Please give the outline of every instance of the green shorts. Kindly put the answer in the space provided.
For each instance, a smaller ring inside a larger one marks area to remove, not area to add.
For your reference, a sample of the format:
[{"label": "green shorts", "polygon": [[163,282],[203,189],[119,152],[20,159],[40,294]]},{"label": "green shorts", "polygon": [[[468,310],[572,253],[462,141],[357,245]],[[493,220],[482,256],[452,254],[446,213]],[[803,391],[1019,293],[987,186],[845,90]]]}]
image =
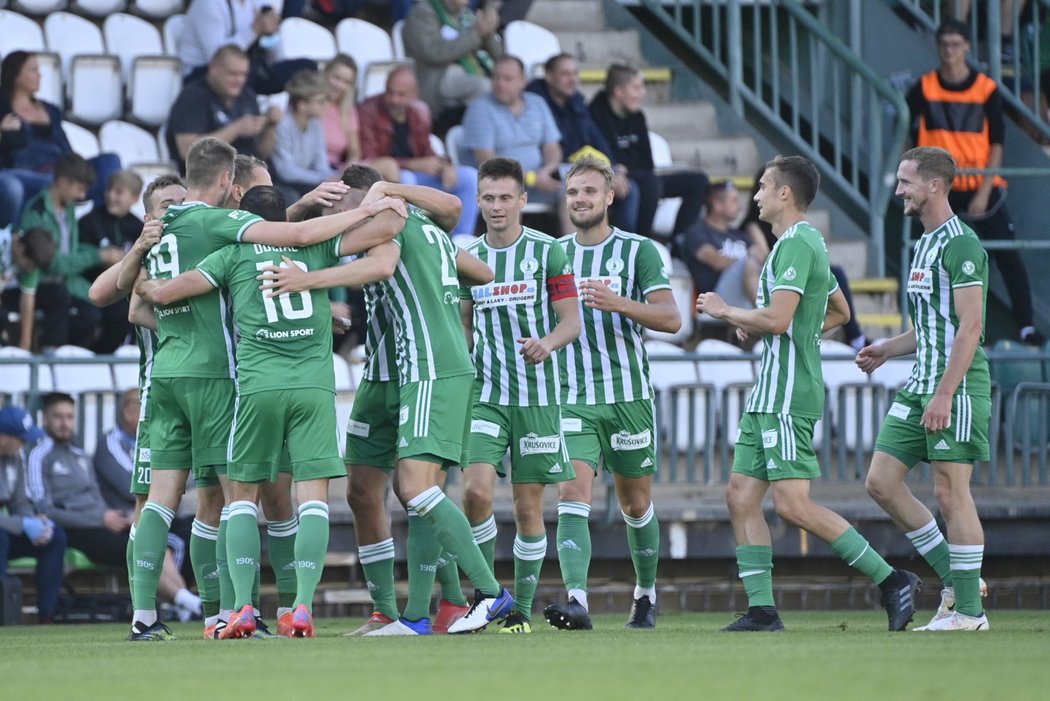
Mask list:
[{"label": "green shorts", "polygon": [[221,378],[152,378],[150,394],[150,436],[163,437],[162,441],[150,441],[164,444],[162,448],[151,445],[151,469],[186,469],[192,467],[198,487],[217,483],[217,474],[224,472],[236,393],[234,380]]},{"label": "green shorts", "polygon": [[429,460],[439,459],[444,468],[461,464],[464,456],[464,447],[468,443],[474,377],[472,373],[463,375],[408,383],[400,387],[400,398],[398,416],[398,436],[397,447],[399,459],[416,458]]},{"label": "green shorts", "polygon": [[256,483],[276,480],[281,463],[285,461],[285,445],[294,480],[301,481],[345,476],[345,469],[338,450],[338,430],[334,392],[315,388],[295,389],[261,391],[238,397],[229,454],[228,473],[231,480],[247,483]]},{"label": "green shorts", "polygon": [[357,389],[346,430],[345,463],[349,465],[363,465],[378,468],[389,474],[393,471],[397,460],[398,419],[400,406],[400,392],[398,380],[373,381],[365,379]]},{"label": "green shorts", "polygon": [[875,449],[893,456],[910,468],[921,461],[955,462],[971,464],[977,460],[989,460],[989,431],[991,411],[991,397],[956,394],[953,398],[949,427],[941,431],[929,434],[921,423],[923,413],[933,395],[919,395],[902,390],[897,392],[877,437]]},{"label": "green shorts", "polygon": [[137,495],[148,495],[151,478],[151,456],[149,436],[150,404],[150,388],[147,387],[141,391],[140,412],[136,434],[136,450],[130,485],[130,493]]},{"label": "green shorts", "polygon": [[513,483],[534,483],[549,484],[572,480],[575,476],[561,431],[561,412],[559,406],[504,406],[486,403],[475,403],[473,407],[466,462],[492,465],[501,477],[506,475],[503,459],[509,449],[511,453],[511,474]]},{"label": "green shorts", "polygon": [[597,405],[565,405],[561,406],[562,428],[570,458],[587,463],[597,471],[599,464],[612,473],[627,477],[639,477],[654,474],[657,469],[656,437],[654,407],[652,400],[637,400],[632,402]]},{"label": "green shorts", "polygon": [[818,419],[781,414],[746,412],[740,421],[732,471],[766,481],[773,481],[785,479],[812,479],[820,476],[820,468],[812,444],[813,428]]}]

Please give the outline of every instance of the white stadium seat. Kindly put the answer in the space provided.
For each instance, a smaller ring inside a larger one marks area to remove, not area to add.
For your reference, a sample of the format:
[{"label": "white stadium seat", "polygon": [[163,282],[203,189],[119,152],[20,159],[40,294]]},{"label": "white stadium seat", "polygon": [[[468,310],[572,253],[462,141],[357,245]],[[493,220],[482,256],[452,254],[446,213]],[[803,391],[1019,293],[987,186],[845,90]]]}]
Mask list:
[{"label": "white stadium seat", "polygon": [[122,74],[126,83],[130,83],[131,72],[134,59],[140,56],[156,56],[165,54],[160,32],[150,23],[138,17],[124,13],[116,13],[106,17],[103,26],[103,32],[108,52],[121,58]]},{"label": "white stadium seat", "polygon": [[184,0],[132,0],[132,9],[136,12],[154,18],[169,18],[174,15],[183,11],[184,7]]},{"label": "white stadium seat", "polygon": [[429,139],[431,147],[435,154],[442,157],[446,157],[447,156],[445,144],[443,143],[441,139],[434,134],[430,134]]},{"label": "white stadium seat", "polygon": [[560,43],[556,35],[549,30],[531,22],[523,20],[516,20],[507,24],[504,33],[504,45],[506,54],[519,57],[524,64],[527,77],[535,74],[537,66],[541,67],[551,57],[561,53]]},{"label": "white stadium seat", "polygon": [[281,42],[281,50],[284,57],[289,59],[298,58],[307,58],[319,61],[326,61],[332,58],[336,52],[336,42],[331,32],[323,26],[302,18],[293,17],[283,20],[280,25],[279,34]]},{"label": "white stadium seat", "polygon": [[652,356],[663,355],[684,355],[684,349],[667,341],[647,340],[644,345],[649,358],[649,374],[653,389],[660,393],[658,435],[661,441],[669,442],[673,439],[677,450],[686,451],[692,446],[699,450],[705,449],[710,438],[707,434],[706,403],[697,395],[697,411],[695,417],[690,417],[690,392],[698,392],[695,388],[689,391],[681,391],[672,397],[671,390],[676,387],[697,385],[699,379],[696,363],[682,360],[668,361],[651,360]]},{"label": "white stadium seat", "polygon": [[391,32],[391,39],[395,58],[402,59],[407,58],[404,47],[403,36],[403,28],[406,21],[402,18],[393,24]]},{"label": "white stadium seat", "polygon": [[23,15],[11,10],[0,10],[0,56],[5,56],[15,50],[23,50],[31,52],[38,52],[47,50],[43,30],[38,23]]},{"label": "white stadium seat", "polygon": [[[113,425],[115,420],[116,399],[112,373],[108,364],[102,363],[85,362],[72,364],[52,364],[52,371],[56,389],[73,395],[76,399],[78,414],[83,417],[83,429],[79,434],[84,450],[90,454],[94,452],[99,435]],[[96,356],[91,351],[80,347],[66,345],[56,349],[53,358],[81,358],[88,362]]]},{"label": "white stadium seat", "polygon": [[173,56],[178,56],[177,48],[178,38],[183,30],[185,22],[185,15],[181,14],[176,14],[169,17],[164,21],[163,28],[164,49],[166,54]]},{"label": "white stadium seat", "polygon": [[[24,405],[31,386],[31,367],[28,361],[33,357],[31,353],[15,346],[2,346],[0,350],[0,358],[26,361],[24,363],[0,365],[0,372],[4,376],[4,381],[0,388],[0,395],[9,395],[13,403]],[[53,379],[50,365],[40,364],[37,382],[37,391],[42,392],[48,392],[54,389]]]},{"label": "white stadium seat", "polygon": [[[715,399],[722,426],[726,429],[723,439],[731,445],[735,444],[737,430],[743,411],[747,395],[754,382],[754,368],[751,361],[742,357],[740,359],[718,360],[699,360],[698,367],[700,381],[715,386],[716,395]],[[729,343],[715,339],[704,339],[696,347],[695,353],[728,356],[743,355],[742,349]]]},{"label": "white stadium seat", "polygon": [[73,0],[72,4],[72,8],[84,14],[99,17],[105,17],[112,14],[121,12],[126,8],[127,0]]},{"label": "white stadium seat", "polygon": [[89,20],[69,12],[56,12],[49,15],[44,22],[44,32],[48,48],[61,56],[68,85],[73,57],[79,55],[104,55],[106,51],[102,33],[98,26]]},{"label": "white stadium seat", "polygon": [[[682,198],[663,198],[659,201],[652,227],[652,232],[667,240],[674,235],[674,228],[677,214],[682,202]],[[665,138],[650,130],[649,134],[654,167],[658,170],[662,168],[670,168],[674,166],[669,144]]]},{"label": "white stadium seat", "polygon": [[[137,363],[118,363],[113,365],[114,382],[116,391],[124,391],[138,386],[139,374],[139,367]],[[137,345],[123,345],[116,350],[113,355],[124,358],[133,358],[138,360],[140,356],[140,351]]]},{"label": "white stadium seat", "polygon": [[103,56],[78,56],[74,58],[69,79],[68,89],[70,96],[70,104],[69,117],[75,120],[94,125],[100,124],[108,120],[120,117],[124,110],[124,103],[119,60],[116,56],[105,55]]},{"label": "white stadium seat", "polygon": [[131,73],[131,79],[128,85],[128,96],[130,101],[129,114],[132,119],[150,126],[159,126],[167,121],[172,106],[182,88],[181,63],[177,58],[169,56],[139,56],[134,60]]},{"label": "white stadium seat", "polygon": [[36,52],[36,56],[41,76],[40,87],[35,97],[61,107],[64,107],[64,85],[61,62],[61,58],[54,52]]},{"label": "white stadium seat", "polygon": [[[879,385],[869,384],[867,375],[860,370],[853,361],[856,351],[849,345],[837,341],[821,340],[820,347],[822,372],[828,392],[828,407],[833,427],[837,427],[844,420],[844,435],[837,436],[850,450],[861,444],[866,451],[872,448],[877,430],[877,423],[883,417],[875,415],[875,393],[884,394],[884,390]],[[844,401],[840,405],[839,398],[840,388],[844,388]],[[841,359],[828,359],[836,356],[846,356]],[[814,436],[814,446],[819,444]],[[861,427],[858,433],[858,417]]]},{"label": "white stadium seat", "polygon": [[56,11],[65,9],[69,0],[15,0],[12,7],[29,14],[38,15],[44,15]]},{"label": "white stadium seat", "polygon": [[339,51],[352,56],[358,64],[358,95],[360,100],[385,91],[385,81],[387,73],[395,67],[407,63],[396,57],[390,35],[382,28],[364,20],[348,18],[337,23],[335,32],[336,40]]},{"label": "white stadium seat", "polygon": [[461,155],[459,149],[459,143],[463,130],[462,125],[457,125],[450,128],[445,136],[446,152],[448,157],[453,164],[458,166],[461,161]]},{"label": "white stadium seat", "polygon": [[144,162],[156,162],[160,160],[156,139],[148,132],[133,124],[118,120],[114,120],[104,123],[101,127],[99,133],[99,140],[102,151],[116,153],[125,167]]},{"label": "white stadium seat", "polygon": [[62,126],[68,140],[74,152],[85,158],[92,158],[101,154],[101,149],[97,137],[90,131],[74,123],[67,121],[63,121]]},{"label": "white stadium seat", "polygon": [[660,254],[672,288],[672,293],[681,314],[682,322],[681,328],[676,332],[672,333],[646,330],[647,337],[672,343],[682,343],[692,335],[692,311],[695,301],[693,295],[694,286],[692,277],[686,270],[676,273],[673,259],[667,246],[653,239],[654,245]]}]

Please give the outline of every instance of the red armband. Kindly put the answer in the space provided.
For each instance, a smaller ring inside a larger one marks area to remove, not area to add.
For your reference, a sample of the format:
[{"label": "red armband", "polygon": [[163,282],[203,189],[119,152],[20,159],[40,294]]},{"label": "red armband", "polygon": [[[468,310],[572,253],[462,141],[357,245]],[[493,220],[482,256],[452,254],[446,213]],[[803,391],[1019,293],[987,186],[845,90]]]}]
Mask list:
[{"label": "red armband", "polygon": [[575,281],[574,274],[562,274],[547,279],[546,284],[549,297],[553,301],[557,301],[565,298],[578,297]]}]

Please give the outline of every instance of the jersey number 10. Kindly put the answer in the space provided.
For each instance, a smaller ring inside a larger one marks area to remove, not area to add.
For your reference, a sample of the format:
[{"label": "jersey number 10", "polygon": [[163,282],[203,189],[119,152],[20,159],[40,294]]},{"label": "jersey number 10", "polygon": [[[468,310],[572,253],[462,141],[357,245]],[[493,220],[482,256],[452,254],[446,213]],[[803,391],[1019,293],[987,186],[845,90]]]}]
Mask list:
[{"label": "jersey number 10", "polygon": [[[279,295],[276,299],[279,300],[283,317],[288,320],[295,320],[311,317],[313,313],[312,298],[308,290],[295,293]],[[279,320],[275,299],[263,291],[262,296],[263,302],[267,317],[267,321],[272,324]],[[273,263],[268,262],[260,262],[256,264],[256,270],[263,271]],[[293,296],[298,296],[301,301],[301,309],[296,309],[293,305],[292,300]],[[292,262],[303,271],[308,271],[305,263],[298,261]],[[283,260],[279,265],[284,268],[289,267]]]}]

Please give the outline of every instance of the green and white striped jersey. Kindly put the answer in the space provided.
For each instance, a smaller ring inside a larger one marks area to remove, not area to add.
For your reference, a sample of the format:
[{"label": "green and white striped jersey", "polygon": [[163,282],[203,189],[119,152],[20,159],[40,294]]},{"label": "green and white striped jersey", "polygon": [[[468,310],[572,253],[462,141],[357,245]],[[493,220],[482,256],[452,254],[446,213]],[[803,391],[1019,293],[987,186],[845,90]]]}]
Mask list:
[{"label": "green and white striped jersey", "polygon": [[[985,316],[988,281],[988,256],[975,233],[954,216],[932,232],[925,233],[916,241],[907,286],[908,312],[916,334],[916,360],[911,376],[904,389],[917,394],[934,394],[945,371],[959,326],[952,290],[978,285],[983,288],[982,328]],[[959,386],[957,393],[988,396],[990,392],[990,378],[987,357],[980,343],[970,367]]]},{"label": "green and white striped jersey", "polygon": [[373,382],[397,380],[397,361],[392,316],[388,306],[388,301],[383,291],[383,283],[371,283],[363,287],[367,317],[365,343],[365,354],[366,360],[363,378]]},{"label": "green and white striped jersey", "polygon": [[457,249],[445,232],[421,212],[412,208],[402,230],[393,240],[401,249],[400,259],[393,276],[382,284],[394,324],[396,356],[401,384],[474,373],[459,312],[459,284],[455,259]]},{"label": "green and white striped jersey", "polygon": [[139,380],[138,385],[141,397],[146,397],[151,384],[155,349],[158,339],[152,330],[138,326],[133,326],[136,342],[139,351]]},{"label": "green and white striped jersey", "polygon": [[[562,398],[564,404],[598,405],[652,398],[642,325],[617,313],[611,313],[585,307],[581,303],[581,336],[566,348]],[[565,252],[578,284],[588,280],[602,281],[616,293],[640,302],[651,292],[670,288],[669,278],[661,257],[650,239],[623,231],[614,227],[610,235],[600,244],[589,246],[578,244],[576,233],[558,240]]]},{"label": "green and white striped jersey", "polygon": [[[157,306],[158,341],[153,370],[153,378],[236,378],[231,314],[226,295],[217,289],[206,294],[169,305]],[[163,236],[146,257],[149,279],[169,279],[195,268],[211,253],[226,245],[239,242],[247,229],[263,219],[249,212],[212,207],[201,202],[186,202],[171,205],[163,219],[165,226]]]},{"label": "green and white striped jersey", "polygon": [[830,270],[826,246],[821,233],[804,220],[788,228],[775,244],[760,274],[756,306],[763,309],[769,306],[773,292],[787,289],[800,295],[800,300],[788,329],[781,335],[762,335],[762,355],[757,379],[746,404],[746,412],[783,414],[820,419],[824,414],[825,394],[819,346],[829,296],[839,288]]},{"label": "green and white striped jersey", "polygon": [[518,339],[527,338],[539,339],[549,334],[558,322],[549,288],[551,279],[572,274],[564,251],[552,237],[525,226],[514,244],[504,248],[493,248],[484,235],[465,249],[490,266],[495,274],[494,282],[487,285],[461,288],[461,297],[474,302],[474,362],[477,370],[475,387],[481,402],[506,406],[545,406],[558,404],[561,385],[559,352],[552,353],[545,362],[535,365],[527,364],[519,352]]}]

